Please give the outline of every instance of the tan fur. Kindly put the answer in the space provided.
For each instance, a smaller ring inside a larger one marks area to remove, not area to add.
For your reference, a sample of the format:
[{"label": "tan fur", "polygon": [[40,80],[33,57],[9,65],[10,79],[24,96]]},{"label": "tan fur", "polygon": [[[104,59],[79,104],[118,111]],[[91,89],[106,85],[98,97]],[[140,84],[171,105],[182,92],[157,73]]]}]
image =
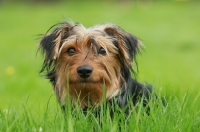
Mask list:
[{"label": "tan fur", "polygon": [[[70,37],[72,38],[63,42],[63,46],[61,47],[59,56],[55,67],[57,76],[58,76],[58,80],[56,84],[54,89],[57,95],[63,104],[65,103],[66,87],[68,82],[70,87],[69,90],[69,95],[72,96],[73,100],[77,100],[81,103],[81,107],[85,107],[88,103],[88,97],[91,104],[95,105],[99,105],[102,100],[103,94],[103,87],[104,81],[106,86],[106,100],[114,96],[118,93],[119,89],[120,76],[120,67],[118,59],[116,58],[117,50],[109,40],[100,36],[96,39],[97,43],[101,46],[105,48],[109,55],[105,56],[100,55],[96,56],[94,51],[91,51],[87,57],[85,58],[88,52],[89,46],[88,41],[93,34],[84,34],[81,36],[79,36],[80,41],[76,41],[76,37]],[[94,68],[92,75],[87,79],[87,83],[83,82],[82,83],[83,79],[79,77],[79,76],[76,72],[77,67],[83,65],[89,65]],[[69,56],[66,52],[66,50],[71,47],[75,47],[77,51],[77,55]],[[116,71],[112,68],[115,67]],[[69,78],[66,76],[69,75]],[[112,64],[109,63],[112,62]]]},{"label": "tan fur", "polygon": [[[109,24],[100,25],[87,29],[80,24],[75,26],[72,22],[67,24],[63,24],[61,28],[55,31],[56,33],[55,45],[53,58],[49,58],[55,61],[55,71],[56,81],[53,88],[57,96],[61,103],[61,105],[65,105],[66,101],[66,96],[70,96],[73,103],[78,102],[79,106],[83,108],[91,104],[93,106],[97,106],[103,101],[104,85],[106,92],[106,99],[108,100],[118,94],[120,90],[120,84],[125,81],[123,77],[122,77],[120,69],[119,52],[120,51],[123,58],[124,64],[128,66],[132,65],[129,55],[127,51],[128,50],[124,41],[123,37],[127,35],[127,34],[119,29],[115,25]],[[77,73],[77,68],[83,65],[88,65],[93,68],[93,72],[88,78],[84,79],[80,77]],[[97,54],[97,50],[94,45],[92,39],[95,39],[99,47],[103,47],[106,51],[106,55]],[[76,52],[74,55],[70,56],[66,51],[70,48],[74,48]],[[118,43],[118,48],[113,44],[112,39],[116,39]],[[101,31],[110,35],[115,37],[113,38],[102,35]],[[66,38],[62,37],[67,34],[71,34]],[[46,55],[46,62],[48,59]],[[69,85],[69,88],[66,87]]]}]

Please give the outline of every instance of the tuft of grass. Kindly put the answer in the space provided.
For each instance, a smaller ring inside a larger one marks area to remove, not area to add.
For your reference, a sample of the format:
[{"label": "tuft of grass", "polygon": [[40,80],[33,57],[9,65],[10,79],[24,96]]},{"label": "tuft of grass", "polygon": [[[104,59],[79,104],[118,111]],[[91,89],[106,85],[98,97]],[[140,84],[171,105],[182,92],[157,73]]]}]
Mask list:
[{"label": "tuft of grass", "polygon": [[131,112],[129,115],[125,115],[123,110],[116,108],[113,118],[111,118],[110,113],[110,107],[106,107],[102,104],[98,113],[93,110],[88,110],[86,114],[78,107],[72,110],[69,103],[66,104],[66,112],[61,111],[60,107],[58,105],[54,107],[49,107],[47,102],[47,106],[43,113],[36,111],[34,112],[28,104],[21,106],[17,108],[11,108],[7,110],[0,110],[0,131],[50,131],[48,132],[59,131],[63,132],[66,131],[75,132],[79,131],[86,132],[94,131],[98,132],[102,131],[117,132],[125,132],[129,131],[134,132],[139,132],[146,131],[144,132],[159,131],[165,132],[174,131],[187,131],[189,132],[198,131],[200,127],[200,113],[199,108],[194,101],[200,96],[190,96],[186,94],[183,98],[179,98],[174,95],[168,97],[165,107],[162,103],[162,99],[158,97],[158,99],[152,98],[149,103],[150,111],[148,115],[145,109],[140,102],[133,107]]}]

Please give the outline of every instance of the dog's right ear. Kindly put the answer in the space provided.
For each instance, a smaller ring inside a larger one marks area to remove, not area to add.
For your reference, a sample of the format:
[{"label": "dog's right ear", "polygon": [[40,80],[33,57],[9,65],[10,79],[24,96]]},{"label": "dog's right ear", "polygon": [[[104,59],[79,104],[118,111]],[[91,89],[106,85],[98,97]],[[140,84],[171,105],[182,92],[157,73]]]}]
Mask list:
[{"label": "dog's right ear", "polygon": [[43,64],[43,68],[42,68],[41,72],[45,70],[46,68],[46,70],[50,69],[52,63],[57,59],[59,50],[62,45],[64,39],[65,39],[70,36],[70,30],[74,25],[74,24],[69,22],[65,22],[63,23],[59,23],[51,27],[48,31],[55,27],[57,27],[51,33],[47,34],[44,35],[40,42],[40,48],[45,56]]}]

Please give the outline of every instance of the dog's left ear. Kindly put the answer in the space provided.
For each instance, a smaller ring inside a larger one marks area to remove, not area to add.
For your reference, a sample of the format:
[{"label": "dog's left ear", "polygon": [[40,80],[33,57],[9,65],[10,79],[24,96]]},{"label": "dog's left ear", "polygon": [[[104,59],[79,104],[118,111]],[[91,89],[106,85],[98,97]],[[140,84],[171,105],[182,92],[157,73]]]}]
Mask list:
[{"label": "dog's left ear", "polygon": [[54,26],[58,27],[54,29],[51,33],[44,35],[41,41],[40,42],[40,48],[44,54],[45,56],[44,62],[43,63],[43,67],[41,71],[41,72],[45,70],[46,68],[46,70],[50,69],[51,66],[53,62],[57,59],[59,50],[62,45],[63,40],[70,36],[70,30],[74,25],[75,24],[68,22],[64,22],[66,23],[59,23],[53,26],[52,28],[56,27]]},{"label": "dog's left ear", "polygon": [[132,64],[131,64],[133,60],[136,61],[136,56],[140,51],[140,49],[141,43],[139,39],[133,35],[125,31],[119,27],[115,25],[107,25],[104,29],[104,30],[108,36],[112,37],[110,38],[115,38],[112,40],[116,40],[112,42],[116,45],[117,49],[118,47],[119,57],[120,61],[123,66],[128,69],[126,72],[130,71],[130,68],[132,71]]}]

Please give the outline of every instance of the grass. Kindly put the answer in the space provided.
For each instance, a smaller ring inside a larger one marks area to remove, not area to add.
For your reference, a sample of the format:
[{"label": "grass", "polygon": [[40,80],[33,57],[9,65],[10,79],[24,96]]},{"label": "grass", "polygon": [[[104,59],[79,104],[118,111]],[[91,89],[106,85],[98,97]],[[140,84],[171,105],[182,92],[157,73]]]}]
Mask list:
[{"label": "grass", "polygon": [[[167,131],[198,131],[200,128],[199,94],[200,80],[200,54],[199,25],[200,21],[199,2],[187,1],[189,2],[178,2],[172,1],[170,2],[148,2],[144,3],[138,2],[129,3],[83,2],[66,2],[56,4],[18,3],[2,3],[0,6],[0,46],[0,58],[1,62],[0,67],[0,131],[98,131]],[[126,30],[141,38],[146,48],[142,55],[138,57],[139,68],[138,79],[142,82],[147,82],[153,84],[157,93],[161,96],[165,96],[168,102],[167,107],[162,107],[159,102],[150,102],[151,110],[149,117],[145,114],[139,103],[136,108],[137,112],[133,112],[128,118],[124,118],[124,114],[118,114],[112,121],[106,112],[100,115],[100,119],[95,118],[93,114],[83,115],[81,111],[77,109],[68,113],[64,117],[60,109],[55,98],[52,94],[51,86],[49,82],[38,75],[42,62],[42,58],[40,54],[36,55],[39,38],[36,36],[41,33],[45,33],[50,26],[65,19],[70,18],[75,21],[81,22],[88,27],[103,22],[113,22],[119,25]],[[76,113],[76,118],[70,115]],[[117,128],[120,124],[121,129]]]}]

